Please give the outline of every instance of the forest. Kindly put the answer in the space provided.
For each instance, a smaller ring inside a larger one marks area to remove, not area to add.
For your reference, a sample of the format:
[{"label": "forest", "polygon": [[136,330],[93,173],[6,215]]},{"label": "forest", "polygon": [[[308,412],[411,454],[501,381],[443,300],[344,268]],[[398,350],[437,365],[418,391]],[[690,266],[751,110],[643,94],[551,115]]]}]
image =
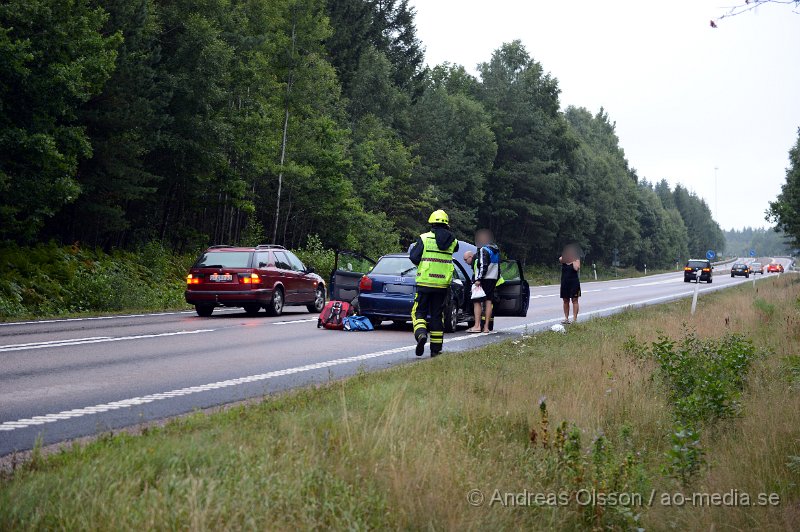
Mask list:
[{"label": "forest", "polygon": [[725,253],[731,255],[744,257],[748,256],[751,250],[755,250],[758,257],[773,256],[782,256],[789,255],[793,250],[790,239],[787,235],[772,228],[758,228],[746,227],[740,230],[735,229],[724,232],[726,243]]},{"label": "forest", "polygon": [[271,242],[301,248],[312,238],[327,248],[348,248],[374,255],[399,249],[425,229],[428,214],[439,207],[449,212],[454,232],[467,239],[478,225],[492,228],[504,253],[532,264],[552,262],[563,244],[578,243],[591,261],[610,264],[617,249],[621,264],[654,268],[725,246],[725,238],[706,203],[683,186],[670,187],[664,176],[640,177],[621,148],[612,118],[604,111],[562,104],[558,80],[519,41],[509,40],[475,67],[450,64],[428,66],[415,28],[414,9],[405,0],[11,0],[0,4],[0,240],[17,247],[46,242],[112,250],[135,250],[155,241],[179,253],[194,252],[207,244]]}]

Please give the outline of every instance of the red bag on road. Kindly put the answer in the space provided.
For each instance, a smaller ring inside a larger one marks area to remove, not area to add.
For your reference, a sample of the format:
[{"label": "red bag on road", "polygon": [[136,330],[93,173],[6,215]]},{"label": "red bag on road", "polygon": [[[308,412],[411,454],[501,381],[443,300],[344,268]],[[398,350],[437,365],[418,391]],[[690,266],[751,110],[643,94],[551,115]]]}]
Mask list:
[{"label": "red bag on road", "polygon": [[335,330],[344,330],[344,318],[353,314],[353,309],[350,303],[343,301],[330,301],[327,302],[318,319],[317,327]]}]

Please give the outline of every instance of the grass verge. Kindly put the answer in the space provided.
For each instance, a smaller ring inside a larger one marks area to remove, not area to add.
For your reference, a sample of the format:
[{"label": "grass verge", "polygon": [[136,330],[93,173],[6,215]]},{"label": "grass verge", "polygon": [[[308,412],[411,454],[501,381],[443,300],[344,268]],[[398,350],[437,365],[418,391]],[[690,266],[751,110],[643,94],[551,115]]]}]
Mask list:
[{"label": "grass verge", "polygon": [[[800,524],[800,277],[786,276],[703,296],[699,311],[687,327],[687,300],[575,325],[567,335],[545,333],[376,373],[363,374],[319,388],[305,389],[210,415],[197,413],[137,436],[120,434],[34,460],[0,483],[0,529],[53,528],[76,529],[306,529],[313,528],[492,529],[731,529],[792,530]],[[740,506],[681,504],[677,495],[735,493]],[[741,507],[742,495],[776,494],[778,505]],[[676,430],[685,421],[692,421],[691,433]],[[718,387],[702,385],[707,380],[720,380]],[[671,357],[681,357],[681,364],[669,365]]]},{"label": "grass verge", "polygon": [[[532,286],[539,286],[556,285],[560,283],[561,273],[561,267],[543,266],[528,266],[525,271],[525,277]],[[615,268],[603,265],[598,265],[597,272],[597,281],[606,281],[630,278],[635,278],[646,277],[645,272],[639,270],[634,267],[619,268]],[[582,282],[591,282],[595,281],[591,264],[583,264],[580,274]],[[656,275],[666,273],[673,273],[678,270],[673,269],[648,269],[647,276]]]}]

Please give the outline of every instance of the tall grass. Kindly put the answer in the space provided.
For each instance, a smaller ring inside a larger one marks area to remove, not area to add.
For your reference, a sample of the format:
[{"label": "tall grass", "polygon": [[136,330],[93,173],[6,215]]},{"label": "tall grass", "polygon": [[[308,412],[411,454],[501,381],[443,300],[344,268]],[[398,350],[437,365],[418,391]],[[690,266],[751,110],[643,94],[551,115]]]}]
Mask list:
[{"label": "tall grass", "polygon": [[[734,417],[726,417],[700,436],[705,459],[686,486],[664,471],[673,442],[675,415],[670,382],[660,377],[658,359],[632,355],[626,344],[648,345],[662,337],[683,339],[689,302],[683,301],[572,326],[567,335],[524,336],[475,351],[455,354],[274,397],[214,414],[197,413],[140,436],[117,435],[40,459],[0,484],[0,529],[53,528],[82,529],[370,529],[522,529],[547,530],[608,529],[697,530],[728,529],[797,530],[800,493],[800,389],[794,356],[800,351],[800,282],[787,276],[704,296],[691,326],[698,341],[740,334],[765,353],[750,361]],[[724,491],[777,492],[782,504],[768,508],[661,506],[660,493]],[[575,495],[590,492],[643,494],[645,505],[577,505]],[[569,504],[527,506],[516,503],[523,494],[566,494]],[[753,303],[758,297],[776,307],[768,323]],[[467,501],[470,490],[480,490],[485,498],[477,507]],[[652,506],[646,504],[651,491],[660,494]]]}]

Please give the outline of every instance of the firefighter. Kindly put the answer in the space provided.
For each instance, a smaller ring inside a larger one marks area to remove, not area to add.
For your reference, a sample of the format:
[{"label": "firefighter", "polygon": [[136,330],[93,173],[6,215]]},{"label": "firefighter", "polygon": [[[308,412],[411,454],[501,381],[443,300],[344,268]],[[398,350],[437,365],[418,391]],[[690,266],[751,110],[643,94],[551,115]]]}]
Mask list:
[{"label": "firefighter", "polygon": [[443,351],[443,317],[454,269],[453,255],[458,249],[458,241],[450,231],[448,215],[442,210],[436,210],[429,217],[430,231],[420,235],[410,250],[410,259],[417,266],[415,299],[412,311],[412,317],[416,344],[416,356],[422,356],[429,336],[431,356],[434,357]]}]

